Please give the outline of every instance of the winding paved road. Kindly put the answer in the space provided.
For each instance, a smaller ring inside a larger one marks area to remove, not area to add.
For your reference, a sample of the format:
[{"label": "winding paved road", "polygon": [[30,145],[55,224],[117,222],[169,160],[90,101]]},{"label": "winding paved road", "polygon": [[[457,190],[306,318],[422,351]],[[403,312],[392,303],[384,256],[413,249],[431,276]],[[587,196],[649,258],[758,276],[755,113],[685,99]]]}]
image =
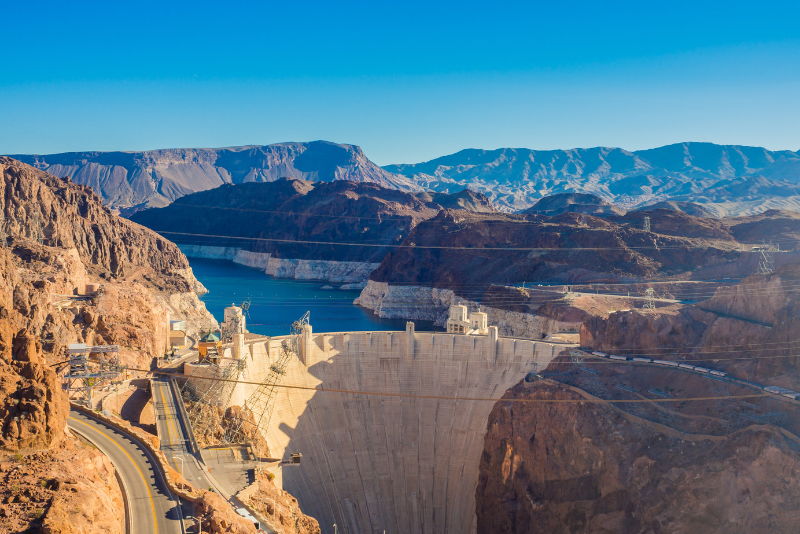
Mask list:
[{"label": "winding paved road", "polygon": [[157,467],[157,463],[146,449],[125,433],[115,428],[76,410],[70,410],[68,422],[69,428],[92,442],[112,461],[124,484],[130,508],[131,534],[180,534],[182,530],[177,507],[177,501],[168,490],[163,475]]}]

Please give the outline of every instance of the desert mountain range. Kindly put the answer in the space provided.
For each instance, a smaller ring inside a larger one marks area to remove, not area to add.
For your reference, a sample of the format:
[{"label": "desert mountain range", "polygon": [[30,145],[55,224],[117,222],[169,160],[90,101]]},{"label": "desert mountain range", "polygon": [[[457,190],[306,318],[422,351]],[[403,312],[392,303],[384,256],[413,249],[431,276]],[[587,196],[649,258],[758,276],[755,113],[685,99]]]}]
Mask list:
[{"label": "desert mountain range", "polygon": [[225,183],[268,182],[283,177],[323,182],[338,180],[368,182],[405,191],[458,192],[466,188],[483,193],[502,211],[513,212],[527,209],[543,198],[561,192],[591,193],[628,210],[664,201],[692,201],[718,216],[751,215],[770,209],[800,210],[800,152],[771,151],[764,148],[706,143],[680,143],[647,150],[633,151],[610,147],[541,151],[509,147],[493,150],[468,149],[423,163],[389,165],[382,168],[371,162],[358,146],[316,140],[312,142],[206,149],[169,149],[138,152],[76,152],[47,155],[16,155],[10,156],[60,177],[67,176],[79,184],[91,186],[109,206],[128,214],[149,207],[162,207],[189,193],[215,188]]}]

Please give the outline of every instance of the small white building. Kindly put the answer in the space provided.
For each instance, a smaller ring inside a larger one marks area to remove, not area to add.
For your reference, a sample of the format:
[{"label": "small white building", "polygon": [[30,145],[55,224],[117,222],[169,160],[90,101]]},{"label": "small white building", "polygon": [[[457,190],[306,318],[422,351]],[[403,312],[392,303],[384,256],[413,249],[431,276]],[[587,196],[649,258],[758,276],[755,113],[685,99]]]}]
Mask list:
[{"label": "small white building", "polygon": [[482,312],[472,312],[468,314],[467,306],[462,305],[452,305],[449,310],[449,317],[447,321],[447,332],[457,334],[488,335],[488,317],[486,313]]},{"label": "small white building", "polygon": [[224,313],[224,319],[221,326],[223,331],[228,331],[234,334],[242,334],[247,332],[246,328],[245,319],[242,308],[233,304],[230,306],[225,308]]}]

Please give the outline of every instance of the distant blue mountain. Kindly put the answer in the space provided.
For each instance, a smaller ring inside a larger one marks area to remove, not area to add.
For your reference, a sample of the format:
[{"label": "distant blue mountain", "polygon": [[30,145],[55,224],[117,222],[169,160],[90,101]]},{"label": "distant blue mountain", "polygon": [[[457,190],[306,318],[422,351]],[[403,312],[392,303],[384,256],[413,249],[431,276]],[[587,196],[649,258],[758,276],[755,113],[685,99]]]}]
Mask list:
[{"label": "distant blue mountain", "polygon": [[559,193],[590,193],[628,210],[668,200],[694,202],[720,216],[759,213],[771,208],[800,211],[800,152],[770,151],[764,148],[706,143],[683,143],[633,152],[618,148],[603,147],[545,151],[505,148],[493,150],[467,149],[423,163],[390,165],[381,168],[371,162],[358,146],[318,141],[306,143],[290,143],[210,149],[170,149],[141,152],[85,152],[48,155],[10,155],[59,177],[68,176],[78,183],[92,186],[108,205],[129,214],[143,208],[164,206],[186,194],[211,189],[226,183],[266,182],[285,177],[316,181],[347,180],[372,183],[402,190],[456,193],[467,188],[484,194],[502,211],[520,211],[529,208],[542,198]]},{"label": "distant blue mountain", "polygon": [[526,209],[543,197],[557,193],[590,193],[628,209],[667,200],[688,201],[702,204],[719,215],[761,212],[768,208],[800,209],[800,153],[789,151],[770,151],[764,148],[706,143],[681,143],[653,149],[630,152],[616,147],[542,151],[506,148],[494,150],[469,149],[423,163],[384,166],[385,171],[405,176],[426,189],[444,192],[469,188],[485,193],[499,208],[511,211]]},{"label": "distant blue mountain", "polygon": [[261,146],[249,146],[208,149],[168,149],[138,152],[75,152],[47,155],[11,155],[11,157],[60,177],[68,176],[75,182],[92,187],[107,205],[128,213],[149,207],[162,207],[185,195],[218,187],[225,183],[270,182],[284,177],[323,182],[338,180],[375,183],[385,187],[407,190],[421,190],[404,177],[386,172],[368,159],[359,147],[322,141],[304,143],[284,143]]}]

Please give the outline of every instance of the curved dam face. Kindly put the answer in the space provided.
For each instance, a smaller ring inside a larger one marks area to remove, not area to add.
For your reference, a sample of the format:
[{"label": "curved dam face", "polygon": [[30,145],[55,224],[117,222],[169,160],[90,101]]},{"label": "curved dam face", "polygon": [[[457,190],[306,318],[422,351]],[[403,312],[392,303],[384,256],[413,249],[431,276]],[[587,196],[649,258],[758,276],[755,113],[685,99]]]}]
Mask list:
[{"label": "curved dam face", "polygon": [[[286,460],[295,452],[303,453],[301,464],[283,467],[276,482],[297,499],[303,512],[318,519],[322,532],[333,532],[335,523],[339,533],[467,533],[476,531],[475,494],[487,420],[494,402],[309,391],[280,388],[266,438],[273,456]],[[497,398],[531,371],[544,368],[566,345],[502,338],[492,329],[489,336],[415,333],[410,322],[407,332],[364,332],[312,334],[309,327],[302,337],[300,355],[292,356],[281,384],[318,388],[428,396]],[[245,340],[238,335],[231,354],[248,362],[241,380],[261,382],[278,356],[282,337]],[[238,383],[230,402],[242,406],[256,386]]]}]

